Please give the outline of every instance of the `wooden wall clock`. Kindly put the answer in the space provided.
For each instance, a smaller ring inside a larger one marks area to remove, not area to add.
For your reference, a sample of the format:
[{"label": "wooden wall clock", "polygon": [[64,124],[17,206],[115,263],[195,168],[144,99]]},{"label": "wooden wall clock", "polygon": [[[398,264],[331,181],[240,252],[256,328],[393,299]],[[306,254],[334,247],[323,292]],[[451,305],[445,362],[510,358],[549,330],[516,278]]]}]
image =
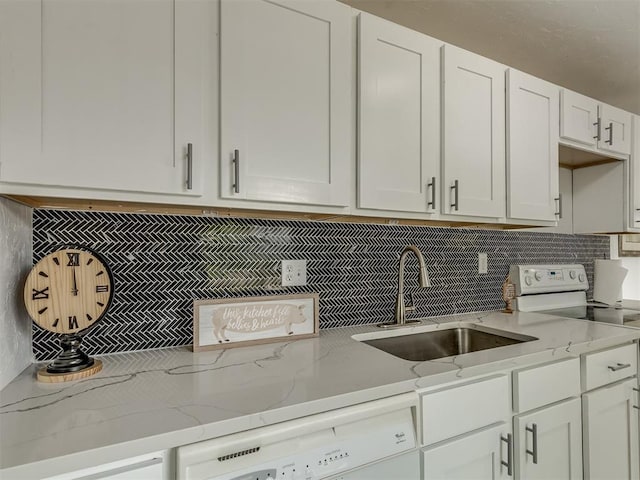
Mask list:
[{"label": "wooden wall clock", "polygon": [[98,254],[86,248],[65,248],[45,256],[33,267],[26,280],[24,291],[24,302],[30,317],[42,328],[61,335],[62,354],[43,370],[38,373],[38,379],[42,381],[63,381],[85,377],[93,374],[101,369],[101,361],[90,358],[80,350],[81,337],[79,333],[90,329],[104,318],[112,301],[114,290],[113,276],[105,260]]}]

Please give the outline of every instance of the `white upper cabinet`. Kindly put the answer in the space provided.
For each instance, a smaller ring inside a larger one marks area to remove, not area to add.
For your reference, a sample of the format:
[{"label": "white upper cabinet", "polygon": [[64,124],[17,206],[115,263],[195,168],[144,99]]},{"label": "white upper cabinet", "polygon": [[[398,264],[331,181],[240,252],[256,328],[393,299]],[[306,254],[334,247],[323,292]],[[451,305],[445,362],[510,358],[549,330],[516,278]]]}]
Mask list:
[{"label": "white upper cabinet", "polygon": [[359,15],[359,141],[358,164],[358,207],[363,208],[415,212],[435,212],[439,208],[440,178],[440,51],[442,43],[424,35],[365,13]]},{"label": "white upper cabinet", "polygon": [[634,115],[632,123],[633,125],[633,129],[632,154],[630,164],[631,179],[630,214],[630,227],[640,229],[640,116]]},{"label": "white upper cabinet", "polygon": [[559,193],[558,210],[559,214],[556,226],[539,228],[534,231],[542,231],[552,233],[556,233],[573,234],[573,174],[571,169],[559,167]]},{"label": "white upper cabinet", "polygon": [[220,129],[220,194],[222,198],[334,206],[349,206],[351,188],[352,110],[352,10],[344,4],[329,1],[261,0],[222,0],[220,26],[220,102],[221,106]]},{"label": "white upper cabinet", "polygon": [[561,92],[560,135],[562,139],[569,140],[568,144],[591,150],[629,156],[631,148],[631,114],[622,110],[601,103],[596,100],[563,88]]},{"label": "white upper cabinet", "polygon": [[562,138],[574,141],[587,147],[596,147],[597,137],[598,107],[598,101],[569,90],[561,89],[561,112],[560,135]]},{"label": "white upper cabinet", "polygon": [[631,125],[632,115],[626,111],[604,104],[600,104],[599,109],[600,133],[598,143],[598,148],[603,151],[628,155],[631,151],[631,138],[632,134]]},{"label": "white upper cabinet", "polygon": [[[40,0],[3,0],[0,4],[0,160],[0,182],[67,187],[195,195],[202,192],[203,133],[202,68],[206,61],[205,3],[189,0],[167,0],[116,2],[109,0]],[[186,158],[191,143],[191,159]]]},{"label": "white upper cabinet", "polygon": [[505,217],[505,67],[491,60],[446,44],[443,48],[443,145],[442,167],[443,171],[443,214],[492,217]]},{"label": "white upper cabinet", "polygon": [[555,221],[559,212],[560,202],[558,176],[559,172],[558,155],[559,87],[513,69],[508,69],[507,77],[507,217],[517,219]]}]

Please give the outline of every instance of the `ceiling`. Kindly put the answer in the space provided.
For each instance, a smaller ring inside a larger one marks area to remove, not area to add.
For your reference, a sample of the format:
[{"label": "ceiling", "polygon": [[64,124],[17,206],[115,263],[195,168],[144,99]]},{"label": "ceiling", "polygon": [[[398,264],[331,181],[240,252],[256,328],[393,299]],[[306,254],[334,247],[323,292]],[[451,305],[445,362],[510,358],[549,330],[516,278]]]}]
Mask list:
[{"label": "ceiling", "polygon": [[477,53],[536,76],[640,115],[640,0],[340,0],[344,3]]}]

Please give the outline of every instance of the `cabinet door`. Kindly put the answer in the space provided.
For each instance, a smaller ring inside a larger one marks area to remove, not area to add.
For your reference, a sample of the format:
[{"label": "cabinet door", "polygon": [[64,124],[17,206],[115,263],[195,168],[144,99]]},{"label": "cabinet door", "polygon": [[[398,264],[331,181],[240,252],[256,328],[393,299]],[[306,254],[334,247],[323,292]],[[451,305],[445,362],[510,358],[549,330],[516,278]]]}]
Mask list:
[{"label": "cabinet door", "polygon": [[417,212],[434,212],[439,206],[436,197],[439,192],[440,133],[439,129],[440,53],[441,42],[416,32],[361,12],[359,21],[359,132],[358,175],[358,207],[363,208]]},{"label": "cabinet door", "polygon": [[507,73],[507,216],[514,219],[554,221],[558,219],[559,211],[558,177],[559,171],[558,157],[559,87],[516,70],[509,69]]},{"label": "cabinet door", "polygon": [[637,386],[637,379],[633,378],[626,381],[596,390],[583,395],[583,405],[584,427],[583,431],[585,479],[619,480],[623,479],[628,480],[640,478],[639,467],[639,461],[640,450],[638,438],[638,410],[633,406],[639,406],[638,394],[632,389]]},{"label": "cabinet door", "polygon": [[569,90],[562,89],[560,99],[560,135],[561,137],[581,144],[585,146],[595,148],[598,135],[597,127],[598,115],[598,104],[596,100],[590,98]]},{"label": "cabinet door", "polygon": [[230,198],[308,204],[345,206],[349,204],[352,124],[351,72],[352,66],[351,9],[340,2],[281,0],[221,0],[221,140],[221,197]]},{"label": "cabinet door", "polygon": [[573,234],[573,174],[571,169],[559,167],[559,213],[557,226],[553,227],[536,228],[535,231],[541,231],[553,233]]},{"label": "cabinet door", "polygon": [[622,154],[630,154],[631,150],[631,138],[632,134],[631,123],[631,114],[623,110],[604,104],[600,104],[599,109],[599,116],[601,124],[601,135],[597,145],[599,149],[605,151]]},{"label": "cabinet door", "polygon": [[571,480],[582,479],[581,411],[580,399],[575,398],[531,413],[514,417],[515,443],[518,478],[525,479],[538,479]]},{"label": "cabinet door", "polygon": [[445,213],[457,215],[504,217],[505,210],[505,67],[488,59],[446,44],[443,48],[443,161],[444,180],[443,205]]},{"label": "cabinet door", "polygon": [[[178,194],[197,194],[201,192],[199,172],[202,160],[202,68],[205,61],[204,3],[185,0],[132,1],[128,2],[69,0],[7,0],[0,3],[0,60],[2,64],[0,71],[0,181],[18,183]],[[193,144],[194,186],[187,188],[187,143]]]},{"label": "cabinet door", "polygon": [[[490,480],[508,478],[509,470],[506,464],[514,461],[512,445],[509,446],[510,432],[507,424],[502,423],[476,433],[470,434],[423,450],[423,460],[424,480],[459,479]],[[509,459],[509,450],[511,450],[511,456]]]}]

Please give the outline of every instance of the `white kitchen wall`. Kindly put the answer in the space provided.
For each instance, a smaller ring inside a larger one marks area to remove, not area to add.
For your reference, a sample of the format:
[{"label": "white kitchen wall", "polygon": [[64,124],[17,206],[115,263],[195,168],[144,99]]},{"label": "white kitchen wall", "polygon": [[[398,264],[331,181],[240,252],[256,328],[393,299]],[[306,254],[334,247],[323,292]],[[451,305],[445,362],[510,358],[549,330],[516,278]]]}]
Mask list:
[{"label": "white kitchen wall", "polygon": [[618,235],[611,235],[611,258],[620,258],[622,261],[622,266],[628,270],[628,273],[623,284],[623,299],[632,300],[640,300],[640,257],[618,257]]},{"label": "white kitchen wall", "polygon": [[22,289],[23,281],[32,264],[32,209],[4,198],[0,198],[0,390],[32,362],[31,333],[31,321],[22,305]]}]

